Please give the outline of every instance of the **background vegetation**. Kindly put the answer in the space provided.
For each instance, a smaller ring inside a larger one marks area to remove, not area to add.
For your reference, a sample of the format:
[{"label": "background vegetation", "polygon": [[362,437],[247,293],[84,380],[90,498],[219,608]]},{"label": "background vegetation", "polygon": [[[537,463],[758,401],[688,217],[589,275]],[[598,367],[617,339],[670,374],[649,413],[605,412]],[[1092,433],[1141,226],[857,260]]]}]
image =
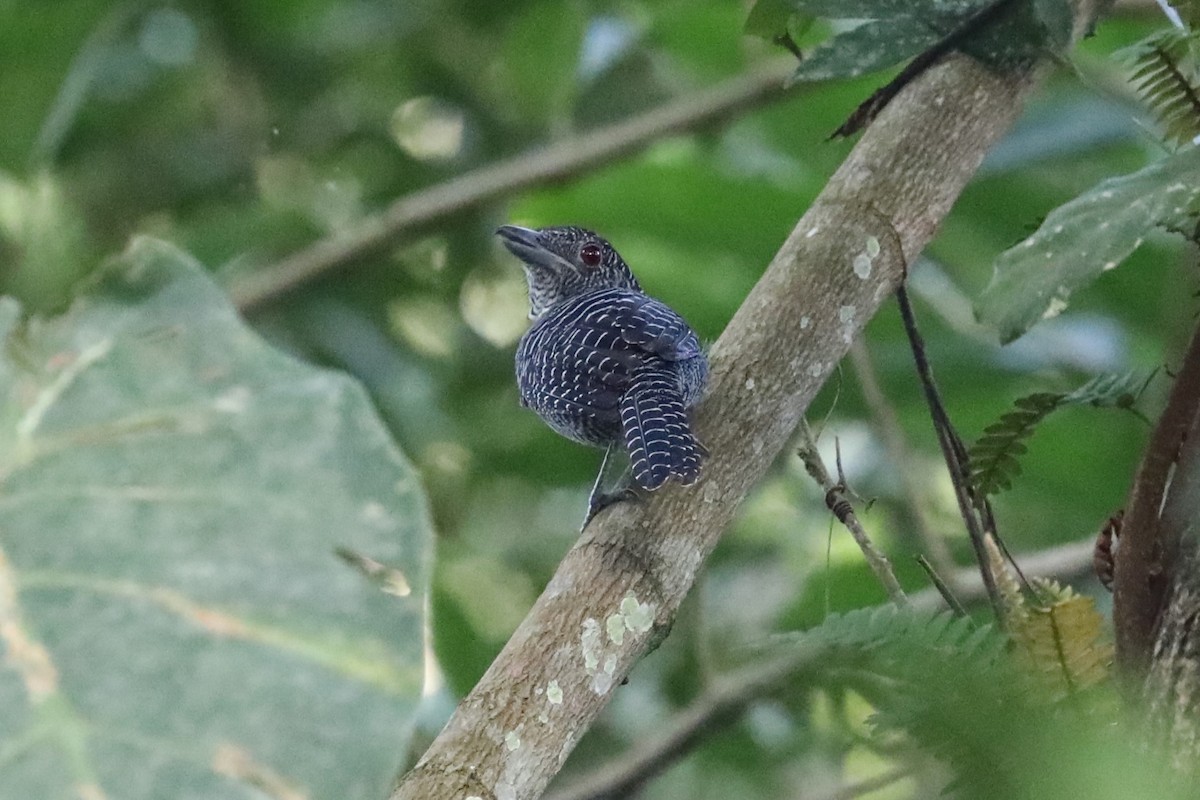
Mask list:
[{"label": "background vegetation", "polygon": [[[53,318],[83,284],[118,306],[123,289],[95,285],[98,266],[141,233],[172,242],[229,288],[321,238],[335,237],[399,197],[561,138],[599,129],[780,57],[779,47],[743,32],[749,7],[733,0],[620,1],[310,0],[295,3],[0,1],[0,288],[31,312]],[[305,587],[317,596],[350,571],[331,552],[339,544],[403,568],[419,598],[428,552],[432,653],[445,684],[429,683],[420,735],[436,733],[455,696],[470,688],[521,618],[572,541],[599,455],[561,440],[518,404],[510,363],[527,311],[521,272],[491,236],[501,222],[586,225],[605,234],[631,263],[647,290],[676,306],[708,342],[714,340],[795,222],[851,145],[826,138],[883,77],[802,85],[728,121],[656,140],[629,158],[456,213],[296,290],[241,308],[253,330],[302,360],[356,377],[425,489],[431,528],[417,499],[407,512],[423,520],[402,551],[339,531],[312,542],[329,565]],[[1104,179],[1138,169],[1164,154],[1113,53],[1164,26],[1156,5],[1128,2],[1053,74],[1013,132],[988,158],[910,280],[949,414],[972,441],[1018,397],[1036,391],[1068,392],[1099,373],[1151,372],[1181,349],[1195,316],[1193,255],[1165,232],[1073,299],[1070,309],[1005,348],[971,314],[999,253],[1031,233],[1050,210]],[[831,528],[818,490],[790,455],[749,501],[667,641],[640,665],[575,755],[568,773],[600,763],[656,730],[771,633],[809,628],[830,613],[882,603],[886,598],[844,530]],[[836,439],[852,489],[874,503],[861,516],[909,590],[927,586],[914,558],[936,538],[961,565],[971,560],[897,315],[889,310],[870,323],[865,341],[884,402],[863,390],[863,364],[846,364],[809,414],[829,458]],[[869,734],[870,686],[814,676],[789,697],[760,699],[645,791],[648,798],[810,797],[883,773],[894,778],[876,797],[919,795],[942,788],[948,775],[929,763],[890,774],[899,743]],[[1045,550],[1091,537],[1123,501],[1148,428],[1136,415],[1084,406],[1057,411],[1035,432],[1014,487],[995,500],[1000,529],[1015,553]],[[404,729],[413,723],[419,632],[414,616],[399,632],[386,627],[396,603],[368,609],[379,621],[370,636],[396,637],[397,675],[371,683],[396,703],[390,746],[386,719],[360,730],[379,751],[359,794],[342,794],[287,768],[283,755],[262,759],[318,796],[377,796],[403,761]],[[69,525],[50,514],[30,523],[17,507],[13,450],[0,458],[0,536],[23,600],[37,596],[37,576],[59,563],[32,546],[40,534],[75,550]],[[117,740],[137,758],[215,764],[209,740],[135,719],[106,723],[75,695],[83,739]],[[21,765],[20,788],[43,786],[27,759],[35,725],[0,723],[0,765]],[[25,611],[31,627],[50,643],[69,642],[73,622],[32,604]],[[381,464],[408,476],[398,456],[363,462],[353,453],[338,457],[351,492]],[[97,773],[109,797],[171,797],[172,777],[128,793]],[[137,562],[169,556],[147,552],[132,527],[117,547]],[[277,436],[304,440],[316,424],[303,412]],[[249,523],[229,548],[254,550],[264,529]],[[339,674],[345,669],[324,629],[312,634]],[[1096,589],[1079,557],[1067,561],[1084,590]],[[186,271],[185,257],[147,245],[154,257]],[[120,685],[121,704],[145,704],[137,685]],[[1165,389],[1159,379],[1140,401],[1154,410]],[[285,507],[303,509],[313,490],[300,488]],[[342,753],[364,752],[350,725]],[[888,441],[899,433],[908,449],[899,461]],[[313,651],[263,637],[282,652]],[[62,419],[77,423],[84,411],[65,406]],[[392,600],[361,580],[365,596]],[[255,772],[271,797],[283,790]],[[302,611],[279,613],[300,628]],[[56,341],[35,327],[30,342]],[[281,589],[265,605],[289,603]],[[272,736],[250,727],[240,737]]]}]

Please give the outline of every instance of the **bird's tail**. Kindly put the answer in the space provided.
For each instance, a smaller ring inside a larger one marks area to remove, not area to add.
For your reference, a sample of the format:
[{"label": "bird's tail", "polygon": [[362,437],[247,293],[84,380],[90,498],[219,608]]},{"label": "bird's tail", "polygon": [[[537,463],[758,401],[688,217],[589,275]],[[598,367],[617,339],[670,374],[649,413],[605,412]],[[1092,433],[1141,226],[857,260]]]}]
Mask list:
[{"label": "bird's tail", "polygon": [[639,486],[647,490],[657,489],[673,476],[683,484],[691,484],[699,478],[703,448],[690,430],[687,413],[674,375],[642,375],[622,398],[620,409],[624,441],[630,456],[633,477]]}]

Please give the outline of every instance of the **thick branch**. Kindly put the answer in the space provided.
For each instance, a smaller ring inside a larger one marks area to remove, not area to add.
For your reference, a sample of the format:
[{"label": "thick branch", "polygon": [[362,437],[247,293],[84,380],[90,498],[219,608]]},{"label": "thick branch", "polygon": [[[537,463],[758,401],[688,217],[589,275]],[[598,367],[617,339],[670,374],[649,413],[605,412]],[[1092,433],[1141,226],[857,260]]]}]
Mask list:
[{"label": "thick branch", "polygon": [[1114,623],[1118,663],[1130,676],[1138,679],[1149,665],[1156,621],[1162,608],[1166,542],[1160,527],[1160,513],[1171,472],[1188,428],[1192,425],[1200,408],[1200,328],[1197,328],[1177,374],[1165,407],[1154,430],[1136,474],[1127,504],[1114,566]]},{"label": "thick branch", "polygon": [[929,240],[987,151],[1014,120],[1033,83],[1031,74],[999,74],[964,56],[953,55],[912,83],[876,120],[789,237],[712,350],[712,385],[696,416],[697,431],[711,452],[699,482],[691,488],[670,484],[644,503],[621,503],[599,514],[566,556],[540,598],[472,692],[461,703],[438,738],[393,794],[393,800],[456,798],[519,800],[538,797],[637,660],[666,634],[682,600],[743,499],[785,445],[815,393]]},{"label": "thick branch", "polygon": [[[1195,775],[1200,763],[1200,593],[1200,473],[1200,389],[1193,387],[1190,401],[1186,405],[1191,418],[1187,425],[1161,514],[1159,527],[1167,589],[1162,605],[1162,620],[1157,630],[1150,670],[1145,683],[1145,718],[1156,735],[1152,746],[1164,744],[1177,767]],[[1123,533],[1117,557],[1118,565],[1125,557],[1125,537]],[[1181,386],[1184,377],[1181,371],[1172,394],[1186,390]],[[1189,350],[1188,360],[1199,359],[1200,355]],[[1199,329],[1193,344],[1200,339]]]},{"label": "thick branch", "polygon": [[235,305],[244,313],[250,313],[299,287],[352,265],[411,234],[465,210],[530,187],[550,183],[593,170],[632,153],[667,136],[700,128],[785,96],[784,81],[794,66],[794,60],[774,61],[752,72],[608,127],[560,141],[540,149],[471,172],[400,198],[382,213],[362,219],[355,227],[318,241],[276,263],[234,281],[228,290]]}]

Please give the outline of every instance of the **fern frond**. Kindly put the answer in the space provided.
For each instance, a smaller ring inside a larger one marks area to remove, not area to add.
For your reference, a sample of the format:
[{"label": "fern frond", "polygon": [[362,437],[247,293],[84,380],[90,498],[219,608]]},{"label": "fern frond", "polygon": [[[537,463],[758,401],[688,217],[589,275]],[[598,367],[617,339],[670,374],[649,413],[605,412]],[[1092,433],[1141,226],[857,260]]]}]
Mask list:
[{"label": "fern frond", "polygon": [[[1021,782],[1030,770],[1029,755],[1053,746],[1051,759],[1059,758],[1061,747],[1080,738],[1078,711],[1088,714],[1086,731],[1109,731],[1118,719],[1112,691],[1077,691],[1104,681],[1112,654],[1099,637],[1100,623],[1094,608],[1060,588],[1046,584],[1038,594],[1049,599],[1026,608],[1020,622],[1028,627],[1028,646],[990,626],[977,627],[967,618],[895,607],[860,610],[828,617],[822,625],[801,633],[772,638],[771,651],[796,650],[807,658],[809,668],[789,685],[789,691],[800,689],[804,696],[815,686],[854,690],[875,708],[869,720],[875,735],[887,741],[900,732],[951,767],[957,795],[988,800],[1030,796],[1062,797],[1061,792],[1025,792]],[[1063,696],[1068,675],[1071,688],[1069,705],[1049,701]],[[1013,742],[1027,749],[1014,752]]]},{"label": "fern frond", "polygon": [[1134,373],[1116,375],[1100,375],[1071,392],[1061,393],[1039,392],[1017,399],[1012,410],[984,429],[983,435],[970,449],[971,483],[980,494],[989,495],[1008,489],[1021,470],[1018,458],[1027,451],[1026,442],[1040,423],[1052,412],[1065,406],[1086,405],[1105,407],[1131,408],[1149,380]]},{"label": "fern frond", "polygon": [[1017,456],[1023,455],[1027,450],[1025,443],[1042,420],[1062,404],[1063,394],[1036,393],[1015,400],[1013,411],[1007,412],[996,422],[985,428],[983,436],[974,444],[969,453],[972,470],[971,482],[981,494],[993,494],[1011,487],[1012,478],[1019,474],[1021,469]]},{"label": "fern frond", "polygon": [[1037,578],[1032,580],[1033,601],[1022,593],[1016,575],[991,538],[986,540],[988,559],[1003,601],[1005,627],[1012,642],[1015,661],[1033,691],[1050,702],[1058,702],[1107,682],[1113,657],[1113,645],[1103,634],[1103,616],[1096,610],[1093,598],[1076,594],[1072,588],[1049,579]]},{"label": "fern frond", "polygon": [[1035,688],[1046,695],[1051,702],[1057,702],[1104,683],[1108,679],[1113,658],[1113,647],[1103,634],[1103,616],[1096,610],[1093,598],[1067,592],[1058,600],[1041,608],[1033,608],[1009,629],[1018,662],[1023,665]]},{"label": "fern frond", "polygon": [[827,666],[837,662],[839,652],[853,658],[869,653],[873,658],[893,661],[901,654],[923,653],[927,657],[953,655],[957,657],[991,659],[999,653],[1004,641],[991,626],[977,627],[969,618],[956,616],[946,611],[917,611],[890,605],[829,615],[821,625],[806,631],[773,636],[764,649],[775,650],[798,647],[819,649]]},{"label": "fern frond", "polygon": [[1132,66],[1131,82],[1140,97],[1156,118],[1167,140],[1179,144],[1190,142],[1200,134],[1200,32],[1169,29],[1151,36],[1129,49]]}]

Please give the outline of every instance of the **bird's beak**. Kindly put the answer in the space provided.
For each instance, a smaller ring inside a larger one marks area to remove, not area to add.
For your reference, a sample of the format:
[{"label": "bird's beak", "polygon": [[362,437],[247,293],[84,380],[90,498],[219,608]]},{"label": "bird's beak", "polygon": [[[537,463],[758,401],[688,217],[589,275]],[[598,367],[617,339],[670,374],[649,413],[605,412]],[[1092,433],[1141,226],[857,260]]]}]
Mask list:
[{"label": "bird's beak", "polygon": [[503,242],[506,248],[522,261],[527,268],[549,270],[553,272],[561,272],[565,266],[570,269],[571,265],[546,247],[541,234],[533,229],[512,225],[503,225],[498,228],[496,232]]}]

